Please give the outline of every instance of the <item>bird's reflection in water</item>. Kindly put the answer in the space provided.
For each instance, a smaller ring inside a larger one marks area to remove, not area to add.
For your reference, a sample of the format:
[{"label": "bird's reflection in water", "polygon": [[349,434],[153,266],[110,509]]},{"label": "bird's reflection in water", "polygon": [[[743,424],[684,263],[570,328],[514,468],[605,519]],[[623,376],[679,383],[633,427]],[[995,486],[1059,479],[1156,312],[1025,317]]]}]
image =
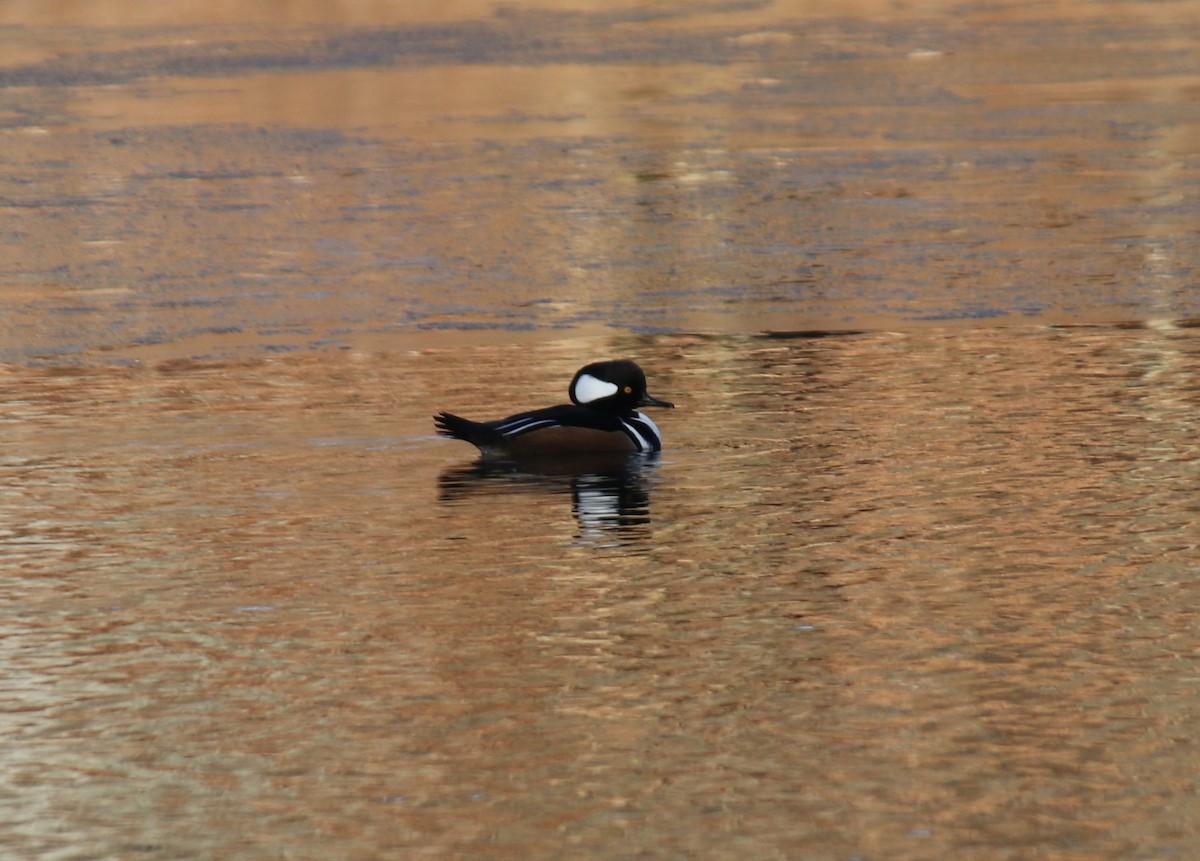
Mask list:
[{"label": "bird's reflection in water", "polygon": [[514,461],[477,461],[471,464],[448,469],[439,476],[439,500],[450,505],[475,494],[522,492],[569,495],[572,513],[578,526],[578,539],[581,544],[600,546],[641,542],[650,535],[650,490],[657,473],[658,454],[634,454]]}]

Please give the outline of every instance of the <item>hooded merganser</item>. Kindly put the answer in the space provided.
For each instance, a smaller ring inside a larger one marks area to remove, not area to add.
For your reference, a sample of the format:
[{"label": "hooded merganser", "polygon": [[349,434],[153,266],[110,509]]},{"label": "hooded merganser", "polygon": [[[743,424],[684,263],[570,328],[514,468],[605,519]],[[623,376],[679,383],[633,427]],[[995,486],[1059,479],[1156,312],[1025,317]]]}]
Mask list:
[{"label": "hooded merganser", "polygon": [[476,422],[443,412],[433,418],[440,434],[469,442],[479,448],[483,457],[500,459],[566,455],[644,453],[661,451],[662,443],[658,429],[652,421],[634,408],[642,406],[674,407],[671,403],[654,398],[647,393],[645,375],[638,365],[628,359],[589,364],[577,371],[569,387],[570,405],[561,405],[517,414],[498,421]]}]

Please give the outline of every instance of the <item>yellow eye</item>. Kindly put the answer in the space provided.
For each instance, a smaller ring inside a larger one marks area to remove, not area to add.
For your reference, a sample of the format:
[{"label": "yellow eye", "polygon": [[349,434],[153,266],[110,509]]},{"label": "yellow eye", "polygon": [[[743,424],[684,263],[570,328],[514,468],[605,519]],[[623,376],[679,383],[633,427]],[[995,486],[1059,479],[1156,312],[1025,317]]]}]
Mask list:
[{"label": "yellow eye", "polygon": [[627,395],[632,393],[632,387],[630,386],[625,386],[623,390],[624,394],[628,394]]}]

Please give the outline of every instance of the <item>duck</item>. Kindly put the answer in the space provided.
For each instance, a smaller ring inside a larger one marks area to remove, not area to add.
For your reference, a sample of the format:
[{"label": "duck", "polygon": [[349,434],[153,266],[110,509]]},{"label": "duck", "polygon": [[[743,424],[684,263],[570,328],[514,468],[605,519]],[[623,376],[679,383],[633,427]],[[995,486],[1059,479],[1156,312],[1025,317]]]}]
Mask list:
[{"label": "duck", "polygon": [[477,422],[443,411],[433,417],[439,434],[475,445],[484,460],[504,460],[582,455],[654,454],[662,451],[662,436],[654,422],[637,409],[641,407],[675,408],[673,403],[653,397],[648,393],[645,372],[633,361],[626,358],[589,363],[576,372],[567,389],[571,403],[517,413],[500,420]]}]

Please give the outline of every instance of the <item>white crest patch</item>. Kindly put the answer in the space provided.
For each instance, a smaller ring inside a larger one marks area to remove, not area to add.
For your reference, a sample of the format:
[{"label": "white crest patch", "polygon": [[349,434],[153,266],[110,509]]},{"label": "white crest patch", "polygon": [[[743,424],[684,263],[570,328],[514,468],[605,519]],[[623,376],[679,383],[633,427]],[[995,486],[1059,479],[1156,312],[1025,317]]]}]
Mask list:
[{"label": "white crest patch", "polygon": [[577,402],[581,404],[586,404],[615,394],[618,390],[617,384],[601,380],[589,374],[583,374],[576,382],[574,388],[574,395]]}]

